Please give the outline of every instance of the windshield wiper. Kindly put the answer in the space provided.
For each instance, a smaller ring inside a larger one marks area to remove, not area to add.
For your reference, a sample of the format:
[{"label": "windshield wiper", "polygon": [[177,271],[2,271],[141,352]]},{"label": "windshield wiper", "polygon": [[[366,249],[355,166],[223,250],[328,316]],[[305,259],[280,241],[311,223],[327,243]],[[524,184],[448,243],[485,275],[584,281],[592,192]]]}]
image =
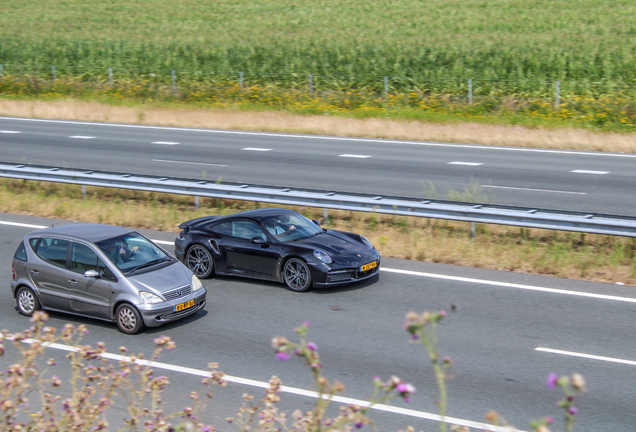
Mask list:
[{"label": "windshield wiper", "polygon": [[162,262],[171,261],[171,259],[166,257],[158,259],[154,260],[153,260],[135,267],[128,272],[132,272],[145,268],[158,264]]}]

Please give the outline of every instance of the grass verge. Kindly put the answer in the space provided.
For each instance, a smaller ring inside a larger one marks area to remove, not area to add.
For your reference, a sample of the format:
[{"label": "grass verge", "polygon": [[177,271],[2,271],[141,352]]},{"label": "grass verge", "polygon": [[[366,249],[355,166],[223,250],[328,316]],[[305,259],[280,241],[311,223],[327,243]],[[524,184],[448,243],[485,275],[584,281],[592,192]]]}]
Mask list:
[{"label": "grass verge", "polygon": [[[357,232],[368,237],[384,257],[390,257],[508,271],[529,273],[602,282],[636,285],[636,239],[619,237],[478,224],[476,239],[469,239],[470,223],[345,211],[329,211],[328,228]],[[0,211],[66,219],[175,232],[179,223],[192,218],[208,215],[223,215],[262,206],[258,203],[202,198],[199,209],[195,210],[193,197],[106,188],[87,187],[86,199],[82,198],[80,186],[9,179],[0,179]],[[311,219],[322,219],[322,209],[307,207],[291,207]]]}]

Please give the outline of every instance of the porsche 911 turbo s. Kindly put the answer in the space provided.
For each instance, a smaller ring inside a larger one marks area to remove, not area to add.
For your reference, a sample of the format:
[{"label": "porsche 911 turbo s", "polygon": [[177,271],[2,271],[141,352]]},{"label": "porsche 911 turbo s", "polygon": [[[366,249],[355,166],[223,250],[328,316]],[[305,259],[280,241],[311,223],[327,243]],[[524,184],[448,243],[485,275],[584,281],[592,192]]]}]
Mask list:
[{"label": "porsche 911 turbo s", "polygon": [[318,220],[311,221],[295,211],[276,208],[266,208],[247,211],[221,217],[214,216],[198,218],[183,223],[178,227],[182,230],[175,241],[175,256],[181,261],[198,277],[207,278],[214,274],[240,276],[282,282],[292,291],[304,291],[312,287],[322,287],[360,281],[378,274],[380,262],[380,255],[367,238],[358,234],[321,228]]}]

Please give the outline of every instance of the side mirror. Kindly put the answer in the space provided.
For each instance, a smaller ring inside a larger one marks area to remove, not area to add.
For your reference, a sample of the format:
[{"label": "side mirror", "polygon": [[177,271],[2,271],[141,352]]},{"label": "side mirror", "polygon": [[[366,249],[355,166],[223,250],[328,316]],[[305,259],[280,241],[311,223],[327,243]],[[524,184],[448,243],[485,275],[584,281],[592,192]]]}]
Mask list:
[{"label": "side mirror", "polygon": [[89,270],[84,273],[84,277],[89,278],[98,278],[100,277],[99,273],[95,270]]},{"label": "side mirror", "polygon": [[313,218],[312,222],[319,227],[321,226],[320,222],[318,220],[314,219]]},{"label": "side mirror", "polygon": [[266,240],[261,237],[253,237],[250,241],[251,243],[256,244],[266,244]]}]

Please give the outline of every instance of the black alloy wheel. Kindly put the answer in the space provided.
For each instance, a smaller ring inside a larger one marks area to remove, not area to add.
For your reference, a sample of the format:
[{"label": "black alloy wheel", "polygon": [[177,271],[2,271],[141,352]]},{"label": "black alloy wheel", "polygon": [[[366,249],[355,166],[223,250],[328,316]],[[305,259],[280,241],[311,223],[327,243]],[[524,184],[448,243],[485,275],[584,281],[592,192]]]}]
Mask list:
[{"label": "black alloy wheel", "polygon": [[208,250],[204,247],[200,245],[194,245],[188,249],[186,256],[186,263],[189,269],[199,278],[206,278],[212,275],[214,268],[214,262]]},{"label": "black alloy wheel", "polygon": [[295,258],[293,258],[286,262],[283,272],[285,283],[289,289],[298,292],[306,291],[311,285],[311,273],[306,263],[302,260]]},{"label": "black alloy wheel", "polygon": [[130,334],[134,334],[143,328],[143,322],[140,314],[135,307],[128,303],[124,303],[117,308],[116,315],[116,321],[119,328],[123,333]]},{"label": "black alloy wheel", "polygon": [[19,311],[21,314],[29,317],[33,315],[36,310],[40,309],[40,305],[37,297],[31,289],[27,287],[21,287],[18,291],[16,297],[16,301]]}]

